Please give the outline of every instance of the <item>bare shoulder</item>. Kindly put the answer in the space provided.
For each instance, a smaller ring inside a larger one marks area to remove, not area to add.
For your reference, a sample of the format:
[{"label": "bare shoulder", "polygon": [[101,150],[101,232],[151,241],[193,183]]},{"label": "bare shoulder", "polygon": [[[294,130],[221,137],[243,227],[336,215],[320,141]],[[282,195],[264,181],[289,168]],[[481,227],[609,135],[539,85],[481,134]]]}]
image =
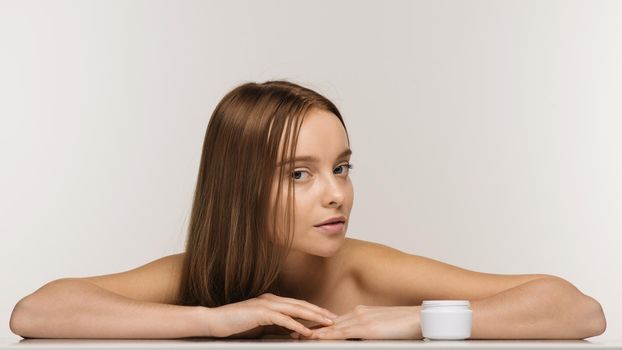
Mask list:
[{"label": "bare shoulder", "polygon": [[161,303],[176,304],[178,300],[181,285],[181,278],[185,253],[180,253],[162,257],[135,268],[126,271],[104,275],[80,278],[78,279],[87,281],[100,287],[123,296],[137,300]]},{"label": "bare shoulder", "polygon": [[350,237],[345,237],[345,243],[343,247],[343,252],[353,253],[359,251],[362,249],[367,249],[372,248],[379,246],[383,246],[381,244],[369,241],[367,241]]},{"label": "bare shoulder", "polygon": [[344,254],[347,254],[348,258],[349,259],[354,262],[362,262],[368,260],[368,254],[372,254],[375,256],[383,256],[389,254],[397,254],[404,253],[396,249],[380,243],[358,239],[348,237],[344,246]]},{"label": "bare shoulder", "polygon": [[400,251],[385,245],[379,243],[347,237],[344,245],[339,255],[341,256],[342,263],[346,268],[347,272],[353,277],[359,281],[362,277],[362,273],[368,269],[368,264],[377,264],[382,262],[376,259],[393,254],[400,254]]},{"label": "bare shoulder", "polygon": [[488,273],[471,270],[434,259],[409,253],[379,243],[350,239],[348,254],[352,273],[361,291],[369,296],[382,297],[397,305],[419,305],[422,300],[433,299],[457,299],[476,300],[485,298],[535,279],[546,278],[555,278],[555,276],[543,274],[521,274],[515,275]]}]

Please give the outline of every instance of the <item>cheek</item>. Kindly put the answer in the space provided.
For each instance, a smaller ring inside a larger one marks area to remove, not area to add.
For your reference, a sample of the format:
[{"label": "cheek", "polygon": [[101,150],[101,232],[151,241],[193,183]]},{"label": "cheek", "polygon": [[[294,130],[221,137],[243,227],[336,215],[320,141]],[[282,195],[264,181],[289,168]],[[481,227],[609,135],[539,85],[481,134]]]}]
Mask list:
[{"label": "cheek", "polygon": [[[310,222],[309,213],[311,213],[313,207],[311,197],[304,189],[294,187],[295,194],[295,198],[292,198],[295,217],[294,218],[294,235],[298,232],[303,231],[309,228]],[[278,199],[278,208],[276,208],[277,199],[276,195],[277,185],[273,185],[273,191],[271,197],[271,206],[269,215],[273,215],[276,209],[277,223],[279,235],[284,234],[284,230],[286,226],[286,214],[287,206],[288,188],[287,183],[284,183],[281,189],[281,192]],[[271,221],[273,216],[268,216]]]},{"label": "cheek", "polygon": [[313,198],[310,194],[300,190],[296,190],[296,196],[294,202],[295,212],[296,228],[299,229],[304,227],[308,227],[313,219],[312,215],[313,211]]}]

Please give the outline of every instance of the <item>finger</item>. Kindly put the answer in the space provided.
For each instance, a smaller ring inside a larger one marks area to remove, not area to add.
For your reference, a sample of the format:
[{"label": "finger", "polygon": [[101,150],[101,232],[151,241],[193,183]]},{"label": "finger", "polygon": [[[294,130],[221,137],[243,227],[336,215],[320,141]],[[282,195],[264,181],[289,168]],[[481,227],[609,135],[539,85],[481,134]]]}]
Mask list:
[{"label": "finger", "polygon": [[321,325],[318,327],[327,327],[340,325],[351,322],[351,321],[356,319],[355,315],[351,313],[347,313],[339,316],[336,318],[332,319],[333,323],[333,324],[325,325]]},{"label": "finger", "polygon": [[352,333],[353,327],[345,327],[343,328],[327,328],[321,331],[316,331],[312,336],[313,339],[328,339],[332,340],[345,339],[360,339],[360,337]]},{"label": "finger", "polygon": [[264,334],[270,334],[283,335],[291,333],[291,329],[281,326],[280,325],[272,324],[273,325],[263,326],[265,327],[263,333]]},{"label": "finger", "polygon": [[288,328],[301,334],[302,335],[309,336],[314,332],[307,328],[300,323],[296,321],[292,318],[286,315],[282,314],[278,312],[270,312],[270,319],[272,323]]},{"label": "finger", "polygon": [[360,320],[357,316],[352,313],[347,313],[349,314],[344,314],[333,320],[334,323],[331,325],[319,325],[312,327],[308,327],[316,333],[316,331],[324,331],[341,328],[356,326],[360,324]]},{"label": "finger", "polygon": [[[360,320],[356,315],[350,314],[345,314],[334,320],[335,324],[331,326],[334,328],[341,327],[339,328],[347,327],[355,325],[360,324]],[[327,328],[329,327],[325,327],[323,328]]]},{"label": "finger", "polygon": [[327,317],[332,318],[336,318],[339,316],[329,310],[308,302],[304,300],[297,299],[275,295],[275,297],[283,301],[309,308],[310,309],[327,316]]},{"label": "finger", "polygon": [[315,339],[314,337],[317,330],[318,329],[312,329],[313,334],[307,335],[301,334],[297,332],[294,332],[290,333],[291,338],[303,340]]},{"label": "finger", "polygon": [[334,324],[333,320],[329,318],[322,314],[318,313],[303,306],[295,304],[283,302],[278,302],[268,302],[270,303],[268,307],[273,310],[293,316],[304,319],[318,322],[324,325],[330,325]]},{"label": "finger", "polygon": [[351,313],[347,313],[345,314],[339,315],[338,317],[333,319],[333,321],[336,323],[334,324],[340,323],[353,318],[355,316]]},{"label": "finger", "polygon": [[353,335],[352,331],[357,331],[357,333],[361,333],[360,323],[359,320],[354,317],[344,317],[343,321],[337,322],[331,326],[322,327],[313,329],[313,334],[310,336],[301,336],[298,338],[303,340],[316,339],[348,339],[350,338],[359,339],[358,335]]},{"label": "finger", "polygon": [[333,319],[339,316],[329,310],[303,300],[296,299],[292,298],[276,296],[281,301],[307,308],[324,316],[330,319]]}]

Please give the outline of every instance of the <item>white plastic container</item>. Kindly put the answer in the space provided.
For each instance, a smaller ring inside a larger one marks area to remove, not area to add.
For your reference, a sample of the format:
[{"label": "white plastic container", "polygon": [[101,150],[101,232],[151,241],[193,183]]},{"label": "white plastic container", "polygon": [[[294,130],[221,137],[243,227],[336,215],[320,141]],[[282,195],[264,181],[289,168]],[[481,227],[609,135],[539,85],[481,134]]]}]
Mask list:
[{"label": "white plastic container", "polygon": [[472,317],[472,311],[468,300],[427,300],[422,302],[422,306],[420,312],[420,320],[423,337],[432,340],[463,340],[471,337]]}]

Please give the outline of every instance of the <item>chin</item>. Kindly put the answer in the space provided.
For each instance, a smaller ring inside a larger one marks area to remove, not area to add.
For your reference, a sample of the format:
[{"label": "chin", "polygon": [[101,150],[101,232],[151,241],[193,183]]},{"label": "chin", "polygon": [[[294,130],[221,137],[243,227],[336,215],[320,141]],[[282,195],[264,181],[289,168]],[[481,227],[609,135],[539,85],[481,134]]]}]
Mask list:
[{"label": "chin", "polygon": [[317,256],[328,258],[336,255],[340,250],[344,244],[345,240],[345,237],[342,237],[339,241],[335,240],[331,240],[330,242],[322,242],[322,245],[310,253]]}]

